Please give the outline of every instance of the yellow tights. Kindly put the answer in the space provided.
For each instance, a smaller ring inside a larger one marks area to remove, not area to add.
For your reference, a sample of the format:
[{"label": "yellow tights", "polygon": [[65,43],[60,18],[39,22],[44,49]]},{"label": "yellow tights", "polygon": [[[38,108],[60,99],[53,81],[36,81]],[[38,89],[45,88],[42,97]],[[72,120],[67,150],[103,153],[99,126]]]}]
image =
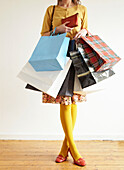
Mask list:
[{"label": "yellow tights", "polygon": [[66,105],[60,104],[60,118],[62,125],[65,135],[65,138],[63,142],[61,150],[59,154],[61,154],[64,158],[67,155],[68,147],[70,147],[71,152],[75,160],[78,160],[81,156],[77,149],[76,145],[73,138],[73,131],[76,120],[77,114],[77,105],[75,104]]}]

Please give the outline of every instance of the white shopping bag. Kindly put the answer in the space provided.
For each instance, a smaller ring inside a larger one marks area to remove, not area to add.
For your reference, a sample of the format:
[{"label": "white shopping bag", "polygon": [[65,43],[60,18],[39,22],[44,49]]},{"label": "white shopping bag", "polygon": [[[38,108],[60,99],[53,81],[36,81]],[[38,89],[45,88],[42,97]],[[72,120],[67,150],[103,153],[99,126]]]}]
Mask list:
[{"label": "white shopping bag", "polygon": [[99,86],[97,89],[95,85],[95,87],[93,86],[88,87],[84,89],[82,89],[80,82],[77,76],[76,72],[75,73],[74,89],[74,93],[79,94],[81,94],[85,96],[87,94],[93,93],[96,92],[103,90],[105,90],[100,88]]},{"label": "white shopping bag", "polygon": [[22,69],[17,76],[19,78],[25,82],[32,85],[33,86],[55,98],[56,98],[57,95],[67,74],[72,62],[72,60],[68,57],[66,57],[66,63],[63,70],[57,71],[44,71],[36,72],[33,68],[29,62],[28,61]]}]

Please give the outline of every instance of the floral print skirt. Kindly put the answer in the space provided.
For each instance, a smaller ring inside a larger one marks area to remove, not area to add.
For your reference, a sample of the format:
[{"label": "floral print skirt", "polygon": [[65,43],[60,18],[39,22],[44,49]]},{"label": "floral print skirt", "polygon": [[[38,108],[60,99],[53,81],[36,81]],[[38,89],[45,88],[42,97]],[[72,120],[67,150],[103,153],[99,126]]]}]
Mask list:
[{"label": "floral print skirt", "polygon": [[78,103],[76,102],[81,102],[86,101],[86,95],[78,94],[74,93],[72,97],[62,96],[57,95],[57,97],[55,98],[51,96],[44,92],[42,92],[42,103],[46,103],[59,104],[69,105],[73,103],[74,104]]}]

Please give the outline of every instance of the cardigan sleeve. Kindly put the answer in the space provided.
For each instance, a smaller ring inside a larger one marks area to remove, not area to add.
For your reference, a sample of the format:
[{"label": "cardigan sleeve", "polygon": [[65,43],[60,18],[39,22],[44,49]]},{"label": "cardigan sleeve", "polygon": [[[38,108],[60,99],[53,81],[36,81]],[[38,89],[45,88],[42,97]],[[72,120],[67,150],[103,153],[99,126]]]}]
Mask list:
[{"label": "cardigan sleeve", "polygon": [[87,9],[84,5],[82,10],[83,12],[82,16],[83,15],[81,26],[81,29],[85,28],[88,29],[88,22]]},{"label": "cardigan sleeve", "polygon": [[46,9],[46,10],[43,21],[41,33],[40,32],[41,36],[46,32],[50,31],[51,22],[51,18],[52,8],[51,10],[52,5],[50,6]]}]

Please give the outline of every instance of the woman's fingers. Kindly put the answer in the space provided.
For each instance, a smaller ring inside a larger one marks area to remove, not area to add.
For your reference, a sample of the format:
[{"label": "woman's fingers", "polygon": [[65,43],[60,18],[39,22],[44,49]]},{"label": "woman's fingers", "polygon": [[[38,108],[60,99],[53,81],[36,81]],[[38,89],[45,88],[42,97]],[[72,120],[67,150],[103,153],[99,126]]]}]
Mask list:
[{"label": "woman's fingers", "polygon": [[81,37],[82,36],[86,36],[87,32],[86,29],[83,29],[77,33],[74,38],[75,39],[77,39]]},{"label": "woman's fingers", "polygon": [[64,24],[65,28],[65,32],[70,32],[73,28],[66,26],[66,24],[70,23],[70,21],[66,21]]},{"label": "woman's fingers", "polygon": [[58,32],[65,33],[65,32],[69,32],[74,28],[71,28],[65,25],[68,23],[70,23],[70,21],[66,21],[65,23],[57,27],[58,28]]},{"label": "woman's fingers", "polygon": [[66,21],[63,25],[65,25],[69,23],[70,23],[70,21]]},{"label": "woman's fingers", "polygon": [[77,39],[81,37],[82,35],[80,31],[75,35],[74,39]]},{"label": "woman's fingers", "polygon": [[65,32],[69,32],[73,29],[67,26],[65,25],[71,22],[69,21],[67,21],[64,23],[65,27]]},{"label": "woman's fingers", "polygon": [[66,32],[70,32],[73,28],[68,27],[64,28],[66,29]]},{"label": "woman's fingers", "polygon": [[80,36],[80,30],[75,36],[74,38],[78,38],[79,34]]}]

